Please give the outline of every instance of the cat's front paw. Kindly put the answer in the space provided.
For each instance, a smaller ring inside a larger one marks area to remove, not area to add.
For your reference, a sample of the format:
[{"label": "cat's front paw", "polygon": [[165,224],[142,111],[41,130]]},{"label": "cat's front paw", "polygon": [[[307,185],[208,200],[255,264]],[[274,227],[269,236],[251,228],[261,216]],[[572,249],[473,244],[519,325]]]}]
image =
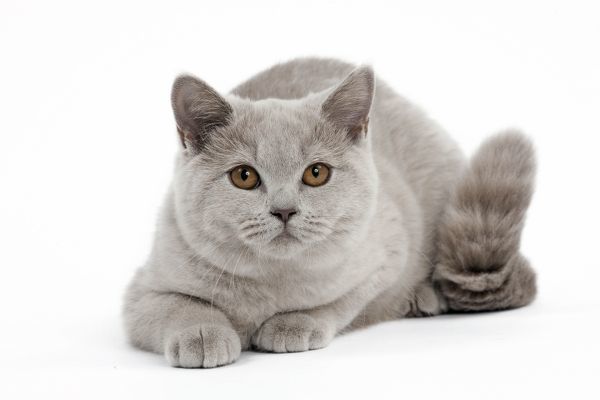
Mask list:
[{"label": "cat's front paw", "polygon": [[285,352],[298,352],[322,348],[328,345],[335,335],[335,329],[333,325],[324,321],[319,320],[307,314],[300,312],[292,312],[290,313],[278,314],[265,321],[256,333],[252,336],[252,343],[255,348],[266,351],[282,353]]},{"label": "cat's front paw", "polygon": [[168,361],[172,366],[190,368],[210,368],[232,363],[239,357],[241,350],[240,340],[238,334],[232,329],[228,327],[216,325],[196,325],[175,333],[169,337],[165,345],[165,355]]}]

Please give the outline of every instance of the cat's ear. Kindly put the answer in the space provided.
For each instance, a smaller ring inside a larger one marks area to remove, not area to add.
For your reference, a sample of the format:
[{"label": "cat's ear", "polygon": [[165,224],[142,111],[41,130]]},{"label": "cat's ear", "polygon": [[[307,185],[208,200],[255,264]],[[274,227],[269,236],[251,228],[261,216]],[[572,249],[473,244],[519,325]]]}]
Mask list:
[{"label": "cat's ear", "polygon": [[375,80],[372,68],[368,66],[360,66],[349,74],[340,85],[338,85],[325,101],[322,106],[322,114],[335,126],[346,131],[354,139],[366,136],[370,110],[373,98]]},{"label": "cat's ear", "polygon": [[201,80],[189,75],[181,75],[173,83],[171,98],[173,110],[181,142],[184,148],[191,147],[199,151],[205,143],[208,136],[213,129],[226,125],[233,111],[229,103],[207,84]]}]

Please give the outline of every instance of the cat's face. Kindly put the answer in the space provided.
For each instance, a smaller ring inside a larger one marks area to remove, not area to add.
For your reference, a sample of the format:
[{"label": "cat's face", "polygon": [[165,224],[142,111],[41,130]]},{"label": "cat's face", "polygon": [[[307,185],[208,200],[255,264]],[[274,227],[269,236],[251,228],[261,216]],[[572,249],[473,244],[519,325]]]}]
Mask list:
[{"label": "cat's face", "polygon": [[[176,176],[175,194],[180,224],[190,240],[210,240],[225,248],[245,248],[248,252],[277,259],[285,259],[345,248],[364,236],[369,218],[374,209],[377,180],[366,132],[367,119],[373,92],[371,70],[363,69],[356,72],[328,96],[319,94],[303,100],[285,100],[267,99],[253,102],[236,98],[225,100],[200,81],[181,78],[188,81],[176,83],[173,97],[175,113],[184,148]],[[177,97],[188,95],[188,100]]]}]

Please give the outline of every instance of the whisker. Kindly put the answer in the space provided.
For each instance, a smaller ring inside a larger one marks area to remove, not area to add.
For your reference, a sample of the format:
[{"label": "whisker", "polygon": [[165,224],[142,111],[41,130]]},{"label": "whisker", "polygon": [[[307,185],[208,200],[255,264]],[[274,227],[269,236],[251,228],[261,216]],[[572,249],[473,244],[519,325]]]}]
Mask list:
[{"label": "whisker", "polygon": [[232,273],[229,286],[228,291],[231,291],[232,283],[233,281],[233,284],[234,290],[238,289],[235,287],[235,275],[236,271],[241,259],[244,258],[241,256],[245,256],[246,253],[248,248],[246,247],[243,252],[244,253],[240,252],[240,256],[239,256],[235,266]]}]

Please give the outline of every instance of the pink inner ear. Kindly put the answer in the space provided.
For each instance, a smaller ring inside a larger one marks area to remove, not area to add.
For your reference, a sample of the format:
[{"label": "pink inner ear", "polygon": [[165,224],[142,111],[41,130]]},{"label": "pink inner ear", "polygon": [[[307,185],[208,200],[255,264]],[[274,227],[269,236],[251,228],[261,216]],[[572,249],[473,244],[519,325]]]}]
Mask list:
[{"label": "pink inner ear", "polygon": [[368,128],[369,118],[367,117],[358,125],[350,130],[349,133],[354,136],[357,137],[362,134],[365,138],[368,132]]},{"label": "pink inner ear", "polygon": [[177,126],[177,131],[182,145],[184,149],[187,148],[186,141],[186,136],[185,132],[184,132],[178,127]]}]

